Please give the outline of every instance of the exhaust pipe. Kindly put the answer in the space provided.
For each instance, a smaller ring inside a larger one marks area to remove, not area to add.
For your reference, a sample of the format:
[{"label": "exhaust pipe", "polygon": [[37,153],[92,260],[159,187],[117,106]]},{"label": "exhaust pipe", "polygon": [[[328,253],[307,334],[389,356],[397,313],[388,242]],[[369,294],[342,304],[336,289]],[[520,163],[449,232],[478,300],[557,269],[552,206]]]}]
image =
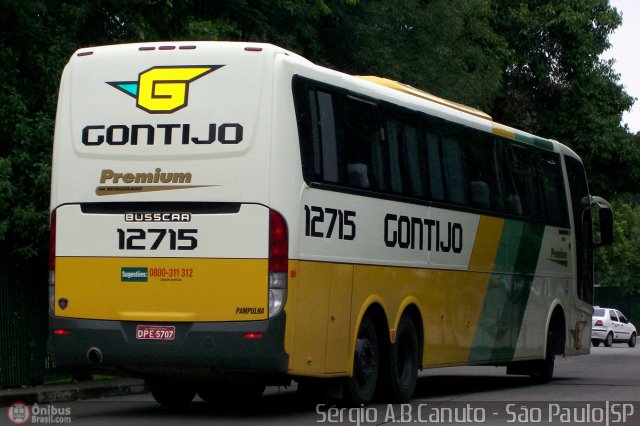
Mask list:
[{"label": "exhaust pipe", "polygon": [[98,365],[102,363],[103,359],[103,356],[101,350],[95,347],[93,347],[87,350],[86,356],[89,362],[94,365]]}]

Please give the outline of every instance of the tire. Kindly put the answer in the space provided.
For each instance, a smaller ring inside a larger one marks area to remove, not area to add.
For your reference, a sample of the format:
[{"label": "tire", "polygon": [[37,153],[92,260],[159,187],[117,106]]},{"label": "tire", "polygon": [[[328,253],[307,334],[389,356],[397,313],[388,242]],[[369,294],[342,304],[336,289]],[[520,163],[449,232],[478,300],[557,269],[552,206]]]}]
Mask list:
[{"label": "tire", "polygon": [[381,392],[387,394],[389,402],[398,403],[403,403],[409,401],[413,395],[416,386],[419,366],[419,346],[418,335],[415,324],[411,318],[405,315],[401,319],[396,334],[396,341],[390,348],[387,368],[385,372],[385,380],[381,383],[388,384]]},{"label": "tire", "polygon": [[343,397],[344,401],[351,404],[363,404],[369,402],[373,396],[377,385],[380,367],[380,359],[379,340],[375,326],[370,316],[366,315],[362,320],[358,333],[354,356],[353,375],[346,380]]},{"label": "tire", "polygon": [[613,334],[611,333],[609,333],[606,337],[604,341],[604,346],[607,347],[611,347],[613,343]]},{"label": "tire", "polygon": [[628,342],[628,346],[632,348],[636,346],[636,342],[637,338],[636,333],[632,333],[631,337]]},{"label": "tire", "polygon": [[532,362],[529,374],[532,380],[538,383],[549,383],[553,378],[555,362],[555,355],[553,351],[553,346],[554,338],[558,337],[553,334],[550,329],[547,334],[547,339],[545,359]]},{"label": "tire", "polygon": [[543,360],[536,361],[533,363],[529,374],[532,380],[533,380],[537,383],[546,383],[550,382],[553,378],[555,361],[555,355],[547,354],[547,357]]},{"label": "tire", "polygon": [[255,401],[261,397],[265,389],[265,385],[261,383],[217,383],[198,390],[198,396],[206,402],[221,402],[233,404],[249,400],[250,401]]},{"label": "tire", "polygon": [[601,341],[598,339],[592,339],[592,344],[594,347],[598,347],[600,345]]},{"label": "tire", "polygon": [[183,407],[189,404],[195,396],[196,392],[190,385],[184,383],[169,381],[164,381],[160,382],[155,382],[151,384],[151,393],[156,402],[164,406],[171,407]]}]

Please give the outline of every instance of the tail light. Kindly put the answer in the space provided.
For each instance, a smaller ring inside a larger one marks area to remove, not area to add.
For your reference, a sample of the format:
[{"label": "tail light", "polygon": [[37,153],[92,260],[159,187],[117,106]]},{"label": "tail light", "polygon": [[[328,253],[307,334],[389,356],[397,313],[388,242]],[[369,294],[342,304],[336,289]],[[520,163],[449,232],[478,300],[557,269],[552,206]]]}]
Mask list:
[{"label": "tail light", "polygon": [[286,301],[287,290],[288,258],[288,233],[286,221],[282,215],[274,210],[270,210],[269,225],[269,318],[272,318],[281,312]]},{"label": "tail light", "polygon": [[602,320],[596,320],[595,324],[593,325],[596,326],[602,326],[604,325]]},{"label": "tail light", "polygon": [[50,225],[49,257],[49,276],[48,280],[49,298],[49,310],[52,315],[55,313],[54,301],[55,297],[55,279],[56,245],[56,210],[53,210],[51,214]]}]

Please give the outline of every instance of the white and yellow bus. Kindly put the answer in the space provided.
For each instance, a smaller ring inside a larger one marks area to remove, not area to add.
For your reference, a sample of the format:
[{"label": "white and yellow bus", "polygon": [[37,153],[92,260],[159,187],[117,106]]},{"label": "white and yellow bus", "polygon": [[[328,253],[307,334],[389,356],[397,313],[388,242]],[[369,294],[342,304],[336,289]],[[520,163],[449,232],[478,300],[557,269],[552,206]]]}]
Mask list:
[{"label": "white and yellow bus", "polygon": [[[295,54],[268,44],[214,42],[133,44],[82,49],[73,55],[62,76],[54,142],[51,205],[50,335],[56,364],[60,367],[115,370],[146,378],[160,404],[179,404],[191,401],[196,392],[204,399],[261,394],[268,384],[332,384],[350,402],[365,403],[379,390],[391,401],[407,401],[413,394],[419,369],[463,365],[507,365],[507,372],[550,380],[555,357],[589,353],[592,306],[592,250],[611,240],[611,209],[604,200],[590,196],[580,158],[565,145],[492,122],[489,115],[383,78],[352,76],[320,67]],[[593,242],[592,205],[599,205],[601,241]]]}]

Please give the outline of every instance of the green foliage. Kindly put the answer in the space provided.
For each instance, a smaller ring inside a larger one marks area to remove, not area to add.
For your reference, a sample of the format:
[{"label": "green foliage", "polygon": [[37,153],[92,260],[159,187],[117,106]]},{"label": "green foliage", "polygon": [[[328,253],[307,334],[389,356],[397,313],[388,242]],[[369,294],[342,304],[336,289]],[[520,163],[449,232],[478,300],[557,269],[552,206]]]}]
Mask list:
[{"label": "green foliage", "polygon": [[620,15],[604,0],[341,0],[0,0],[0,199],[0,252],[12,252],[25,259],[46,256],[48,219],[50,160],[58,85],[64,65],[72,53],[80,47],[138,41],[175,40],[229,40],[262,41],[277,44],[301,54],[315,62],[355,74],[374,75],[396,79],[440,96],[486,110],[498,121],[567,143],[585,159],[593,191],[607,197],[622,191],[640,192],[640,141],[620,125],[621,113],[629,108],[633,99],[625,93],[610,63],[600,60],[598,55],[608,46],[608,36],[620,23]]},{"label": "green foliage", "polygon": [[342,6],[334,8],[334,15],[330,16],[322,34],[324,42],[322,52],[327,62],[344,71],[355,74],[375,75],[395,79],[449,99],[487,110],[501,89],[501,57],[505,55],[506,42],[491,29],[490,22],[492,11],[488,0],[370,0],[361,2],[355,7]]},{"label": "green foliage", "polygon": [[640,253],[640,197],[623,196],[618,198],[611,203],[614,209],[614,245],[596,250],[596,283],[605,286],[618,286],[624,288],[627,293],[640,294],[640,262],[638,262],[638,253]]},{"label": "green foliage", "polygon": [[493,0],[495,15],[494,27],[509,43],[509,54],[504,65],[504,87],[494,104],[494,119],[545,137],[556,139],[572,147],[583,159],[588,172],[592,191],[608,197],[615,193],[640,190],[640,157],[638,144],[631,143],[627,130],[620,125],[623,112],[631,107],[633,100],[624,90],[612,68],[612,62],[599,59],[599,55],[609,46],[608,36],[621,22],[621,17],[609,4],[608,0],[579,1],[571,0]]}]

